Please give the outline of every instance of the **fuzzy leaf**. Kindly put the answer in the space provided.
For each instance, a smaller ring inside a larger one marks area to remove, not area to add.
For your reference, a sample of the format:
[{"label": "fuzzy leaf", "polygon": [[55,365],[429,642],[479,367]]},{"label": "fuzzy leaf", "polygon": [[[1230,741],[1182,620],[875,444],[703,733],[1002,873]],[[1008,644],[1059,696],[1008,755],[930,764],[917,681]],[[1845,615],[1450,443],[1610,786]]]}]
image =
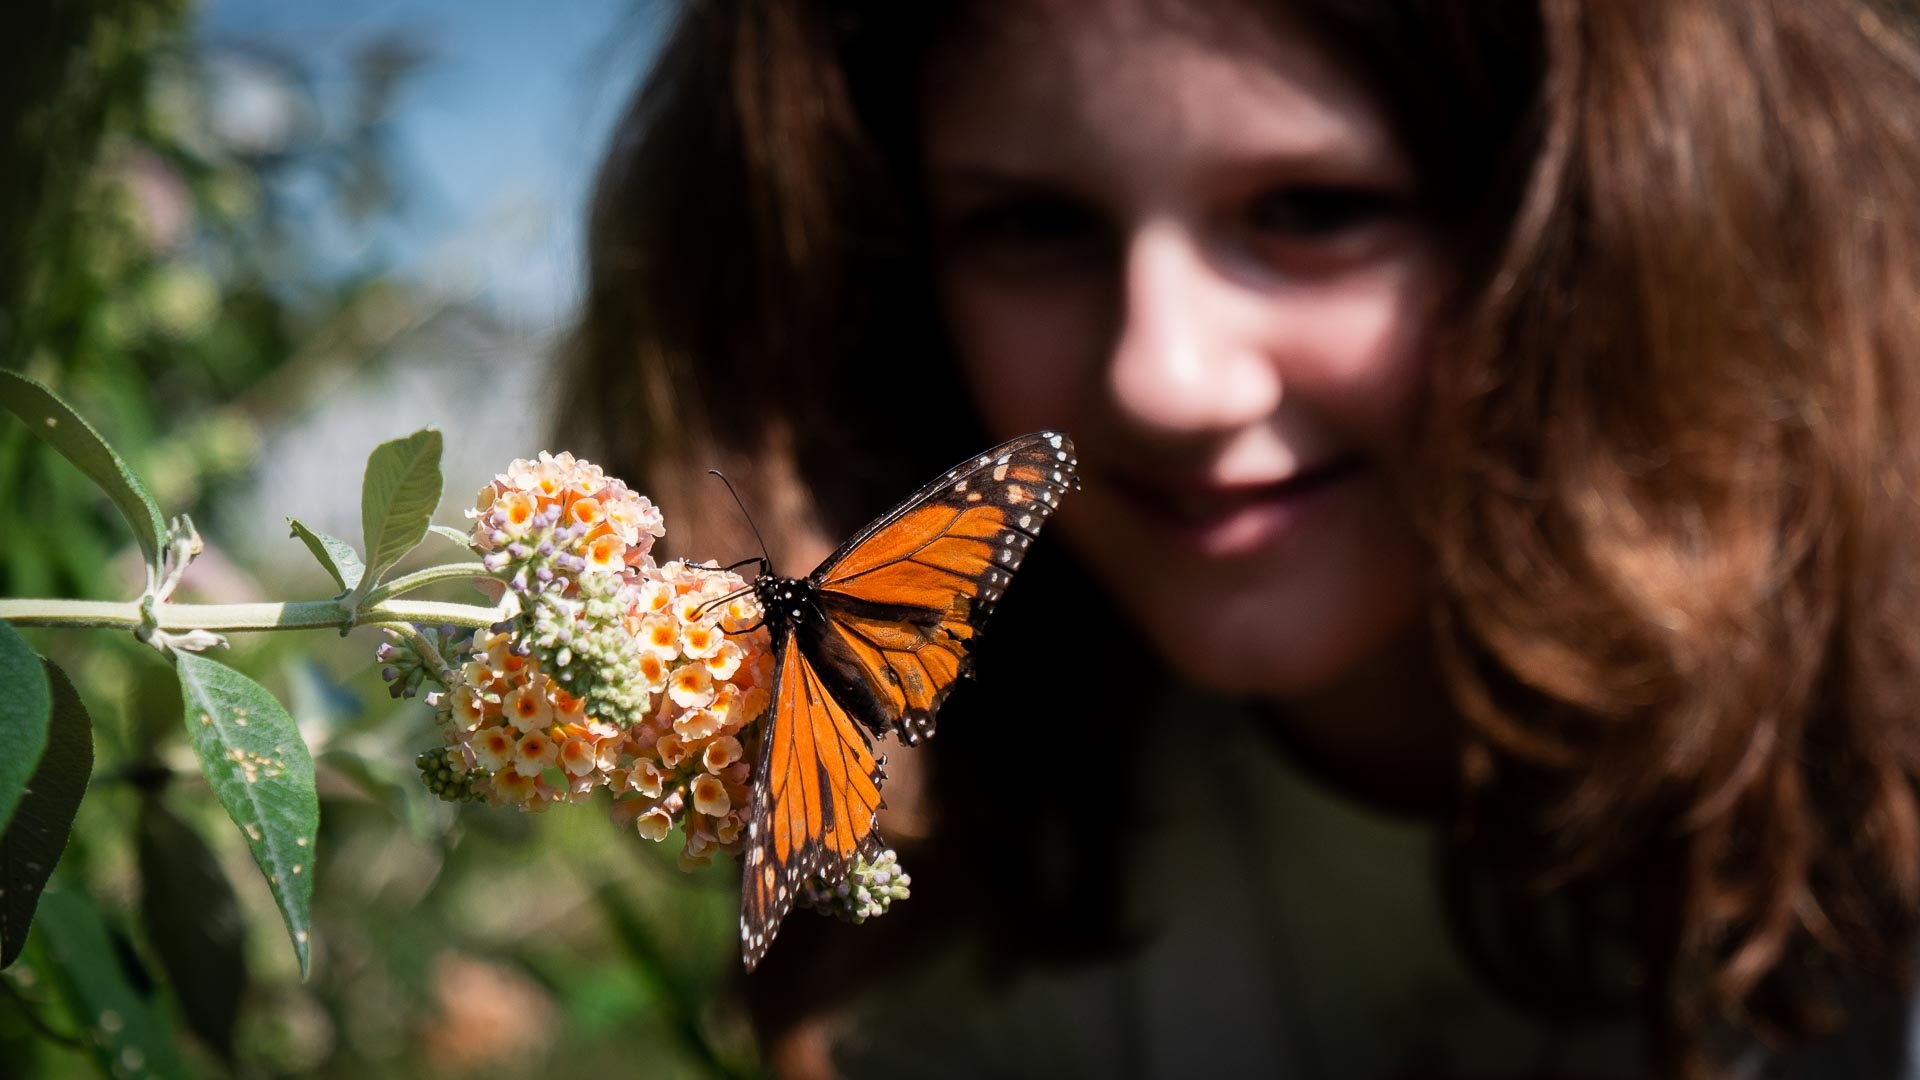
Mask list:
[{"label": "fuzzy leaf", "polygon": [[364,547],[367,570],[362,585],[369,587],[423,539],[442,493],[441,457],[442,437],[436,429],[427,428],[406,437],[381,444],[371,453],[366,467],[362,493]]},{"label": "fuzzy leaf", "polygon": [[11,965],[21,952],[43,888],[60,860],[91,774],[93,761],[92,726],[80,697],[63,671],[50,661],[43,661],[52,700],[46,747],[12,818],[0,840],[0,969]]},{"label": "fuzzy leaf", "polygon": [[365,568],[358,555],[350,544],[324,533],[313,530],[296,519],[288,518],[291,535],[301,540],[332,577],[343,593],[355,589],[361,581]]},{"label": "fuzzy leaf", "polygon": [[83,1039],[108,1077],[184,1077],[187,1073],[175,1050],[166,1013],[130,980],[108,926],[92,900],[69,883],[55,883],[43,893],[37,937],[50,960],[48,966],[84,1033]]},{"label": "fuzzy leaf", "polygon": [[162,541],[168,531],[157,503],[124,461],[86,421],[44,385],[11,371],[0,371],[0,403],[22,420],[28,428],[79,469],[111,499],[132,528],[150,566],[158,565]]},{"label": "fuzzy leaf", "polygon": [[289,713],[265,688],[239,672],[204,656],[182,652],[174,655],[184,699],[189,740],[218,799],[246,837],[253,856],[266,877],[289,930],[304,978],[308,968],[314,850],[319,814],[312,758]]},{"label": "fuzzy leaf", "polygon": [[439,525],[431,525],[429,531],[465,548],[470,546],[470,534],[447,526]]},{"label": "fuzzy leaf", "polygon": [[245,927],[235,892],[218,859],[198,832],[156,799],[143,800],[138,827],[138,860],[143,887],[140,911],[147,939],[178,999],[188,1027],[224,1060],[231,1060],[233,1028],[249,979],[244,957]]},{"label": "fuzzy leaf", "polygon": [[11,625],[0,620],[0,829],[5,829],[30,780],[46,746],[51,705],[51,694],[47,674],[40,658]]}]

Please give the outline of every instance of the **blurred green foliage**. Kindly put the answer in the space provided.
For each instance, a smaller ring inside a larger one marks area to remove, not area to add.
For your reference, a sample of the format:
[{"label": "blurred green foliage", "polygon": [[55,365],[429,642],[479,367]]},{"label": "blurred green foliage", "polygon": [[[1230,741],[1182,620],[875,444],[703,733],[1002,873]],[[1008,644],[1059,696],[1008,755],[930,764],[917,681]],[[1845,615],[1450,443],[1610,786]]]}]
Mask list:
[{"label": "blurred green foliage", "polygon": [[[0,974],[0,1073],[49,1077],[104,1070],[244,1076],[514,1076],[597,1068],[665,1077],[750,1075],[758,1066],[733,992],[735,894],[723,869],[685,876],[667,853],[611,826],[598,806],[538,816],[440,803],[420,788],[412,758],[437,740],[422,706],[388,701],[373,668],[371,635],[276,634],[235,642],[233,663],[267,683],[288,706],[315,754],[321,798],[312,979],[301,982],[269,893],[184,747],[178,686],[166,664],[126,636],[77,631],[27,635],[71,674],[95,723],[95,774],[50,896],[21,961]],[[192,7],[178,0],[5,5],[0,23],[0,363],[51,384],[123,452],[169,514],[190,510],[217,546],[223,499],[246,473],[264,433],[434,314],[434,302],[380,268],[321,256],[307,226],[314,207],[283,198],[288,176],[308,178],[338,219],[372,228],[405,197],[383,121],[423,52],[391,40],[366,49],[345,102],[325,101],[293,60],[213,53],[191,38]],[[138,593],[141,573],[122,522],[80,475],[9,420],[0,433],[0,595],[126,599]],[[275,106],[247,127],[221,121],[220,95],[242,90]],[[291,599],[251,567],[221,571],[251,598]]]}]

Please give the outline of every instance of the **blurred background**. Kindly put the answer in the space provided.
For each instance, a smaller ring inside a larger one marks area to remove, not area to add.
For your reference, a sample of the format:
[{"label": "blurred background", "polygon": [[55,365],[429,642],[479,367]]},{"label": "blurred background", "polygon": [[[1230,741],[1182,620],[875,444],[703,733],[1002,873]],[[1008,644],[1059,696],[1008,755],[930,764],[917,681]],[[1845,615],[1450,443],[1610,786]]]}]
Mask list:
[{"label": "blurred background", "polygon": [[[11,6],[0,26],[0,363],[51,384],[130,459],[168,513],[190,512],[210,546],[189,575],[183,598],[211,602],[321,598],[334,591],[284,521],[357,538],[360,465],[374,445],[431,424],[445,432],[447,493],[437,520],[458,526],[470,493],[513,458],[565,447],[549,416],[549,373],[579,291],[583,206],[602,144],[674,12],[648,0],[340,0],[321,6],[258,0],[69,0]],[[191,1075],[512,1076],[595,1068],[660,1077],[752,1075],[758,1066],[733,990],[735,890],[724,869],[683,873],[673,853],[611,825],[602,804],[537,815],[441,804],[419,786],[413,756],[438,742],[424,705],[389,700],[376,672],[374,635],[283,634],[237,637],[232,662],[269,685],[292,710],[317,757],[322,804],[313,976],[303,983],[265,885],[184,746],[174,677],[152,652],[113,634],[31,632],[29,640],[72,674],[96,725],[95,777],[58,875],[58,919],[105,929],[84,977],[112,981],[148,1002]],[[105,500],[11,422],[0,439],[0,596],[126,599],[137,594],[138,562]],[[0,979],[0,1074],[59,1077],[103,1070],[38,939]]]}]

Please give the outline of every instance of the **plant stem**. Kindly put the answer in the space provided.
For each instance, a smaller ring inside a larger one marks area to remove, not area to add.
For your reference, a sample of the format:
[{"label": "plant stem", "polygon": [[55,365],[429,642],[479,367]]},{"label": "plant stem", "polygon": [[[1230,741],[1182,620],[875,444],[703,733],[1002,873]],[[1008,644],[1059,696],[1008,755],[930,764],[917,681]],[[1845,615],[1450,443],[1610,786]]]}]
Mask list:
[{"label": "plant stem", "polygon": [[[510,616],[513,609],[511,599],[493,606],[441,602],[388,600],[363,606],[357,613],[351,613],[332,600],[246,604],[197,604],[159,603],[153,607],[158,630],[170,632],[205,630],[219,632],[341,628],[359,624],[410,622],[451,625],[466,628],[486,628]],[[139,603],[46,599],[0,600],[0,619],[18,626],[49,627],[82,627],[133,630],[143,625]]]},{"label": "plant stem", "polygon": [[492,576],[483,563],[474,561],[433,566],[388,581],[370,590],[366,597],[366,606],[370,608],[394,597],[440,581]]}]

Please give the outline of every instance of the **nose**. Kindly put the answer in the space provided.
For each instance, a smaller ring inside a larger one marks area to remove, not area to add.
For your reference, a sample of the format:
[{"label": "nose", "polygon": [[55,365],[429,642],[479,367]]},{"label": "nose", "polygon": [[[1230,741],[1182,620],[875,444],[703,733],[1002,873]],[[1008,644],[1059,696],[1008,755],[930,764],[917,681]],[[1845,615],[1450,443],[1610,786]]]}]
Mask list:
[{"label": "nose", "polygon": [[1178,224],[1154,222],[1140,227],[1129,240],[1122,265],[1121,312],[1109,360],[1108,387],[1122,415],[1144,429],[1175,437],[1225,432],[1270,416],[1280,404],[1283,389],[1279,371],[1261,344],[1254,297],[1242,285],[1210,263],[1193,234]]}]

